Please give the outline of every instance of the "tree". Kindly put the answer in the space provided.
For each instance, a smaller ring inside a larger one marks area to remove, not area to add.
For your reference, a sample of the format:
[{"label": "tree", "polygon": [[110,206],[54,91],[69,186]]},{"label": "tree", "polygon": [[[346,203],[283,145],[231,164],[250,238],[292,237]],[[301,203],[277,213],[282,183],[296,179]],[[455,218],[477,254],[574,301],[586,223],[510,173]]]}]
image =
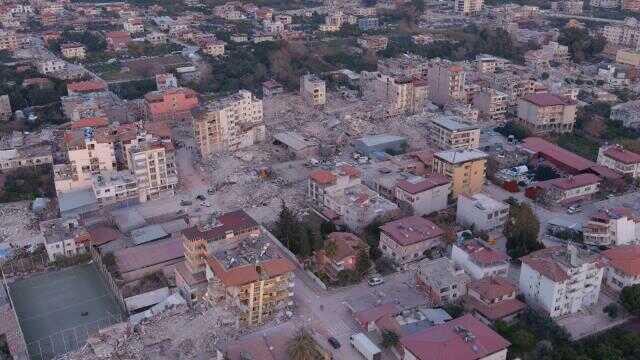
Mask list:
[{"label": "tree", "polygon": [[529,136],[530,134],[529,130],[522,126],[523,125],[518,124],[513,121],[509,121],[503,125],[495,128],[494,130],[502,135],[506,137],[513,135],[516,140],[521,140]]},{"label": "tree", "polygon": [[536,339],[535,335],[531,332],[525,329],[520,329],[515,331],[509,339],[511,342],[513,347],[518,350],[514,351],[518,353],[523,352],[527,352],[531,351],[534,347],[536,343]]},{"label": "tree", "polygon": [[560,34],[558,41],[560,44],[568,46],[571,57],[573,61],[579,63],[586,60],[590,60],[602,51],[606,43],[604,39],[600,36],[594,37],[589,34],[589,30],[575,27],[564,27],[560,30]]},{"label": "tree", "polygon": [[383,330],[382,335],[382,347],[387,348],[395,346],[398,344],[400,339],[398,334],[393,331],[387,330]]},{"label": "tree", "polygon": [[617,318],[618,314],[618,307],[616,303],[610,303],[610,304],[604,307],[603,310],[604,313],[608,314],[608,316],[612,319],[613,319]]},{"label": "tree", "polygon": [[528,204],[523,203],[516,205],[511,205],[509,217],[505,225],[504,234],[507,239],[506,249],[509,255],[513,258],[518,258],[537,250],[541,249],[545,246],[538,241],[538,237],[540,229],[540,225],[539,221],[531,208]]},{"label": "tree", "polygon": [[545,165],[539,165],[536,169],[535,171],[534,178],[535,181],[544,181],[554,179],[559,177],[559,175],[556,170],[552,167]]},{"label": "tree", "polygon": [[328,235],[337,230],[335,224],[329,221],[325,221],[320,224],[320,231],[321,237],[326,238]]},{"label": "tree", "polygon": [[622,289],[620,297],[620,301],[625,309],[634,315],[640,316],[640,284],[634,284],[636,285],[627,286]]},{"label": "tree", "polygon": [[277,221],[274,226],[274,235],[290,250],[296,254],[299,250],[299,246],[298,242],[300,233],[300,226],[297,219],[291,210],[288,208],[283,200],[281,203],[281,210]]},{"label": "tree", "polygon": [[368,271],[371,267],[371,262],[369,254],[365,249],[361,249],[363,250],[360,250],[357,256],[355,268],[357,273],[361,276],[364,276]]},{"label": "tree", "polygon": [[335,241],[328,241],[325,245],[325,252],[328,257],[332,257],[336,255],[337,250],[337,246]]},{"label": "tree", "polygon": [[291,360],[314,360],[320,358],[320,354],[317,349],[317,345],[314,340],[311,336],[305,329],[301,329],[297,335],[292,339],[289,342],[287,346],[287,352]]},{"label": "tree", "polygon": [[411,2],[412,6],[416,9],[416,11],[420,14],[424,13],[426,6],[425,1],[423,0],[412,0]]},{"label": "tree", "polygon": [[540,77],[543,80],[547,80],[550,76],[548,72],[543,72]]}]

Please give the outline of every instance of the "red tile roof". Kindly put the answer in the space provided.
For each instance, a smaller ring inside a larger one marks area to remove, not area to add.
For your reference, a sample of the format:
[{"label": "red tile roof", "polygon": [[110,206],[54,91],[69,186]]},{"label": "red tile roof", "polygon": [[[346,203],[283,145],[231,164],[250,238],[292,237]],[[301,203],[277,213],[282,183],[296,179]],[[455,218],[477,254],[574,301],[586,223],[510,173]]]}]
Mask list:
[{"label": "red tile roof", "polygon": [[267,260],[256,264],[251,264],[228,269],[225,269],[223,265],[215,258],[207,258],[207,264],[214,273],[218,279],[222,281],[224,285],[229,287],[246,285],[261,279],[261,276],[265,276],[270,279],[290,272],[294,271],[295,267],[292,262],[284,258]]},{"label": "red tile roof", "polygon": [[488,266],[502,263],[506,262],[510,258],[505,253],[492,249],[484,245],[477,241],[470,241],[459,247],[467,253],[472,260],[476,263],[484,266]]},{"label": "red tile roof", "polygon": [[597,164],[560,147],[541,138],[535,137],[530,137],[523,140],[522,146],[532,152],[541,155],[549,160],[557,162],[568,168],[573,169],[577,172],[582,172]]},{"label": "red tile roof", "polygon": [[238,232],[240,231],[258,227],[257,222],[242,210],[237,210],[239,211],[230,212],[223,214],[217,218],[218,224],[207,229],[201,229],[196,226],[183,230],[181,235],[190,240],[200,239],[211,240],[215,240],[223,237],[230,232]]},{"label": "red tile roof", "polygon": [[604,155],[624,164],[635,164],[640,163],[640,154],[635,153],[625,149],[620,146],[614,145],[606,148],[603,152]]},{"label": "red tile roof", "polygon": [[504,277],[487,277],[482,279],[472,281],[467,284],[467,288],[476,292],[484,299],[488,301],[501,298],[512,294],[517,291],[517,287]]},{"label": "red tile roof", "polygon": [[419,216],[411,216],[390,222],[380,227],[381,230],[397,243],[403,246],[411,245],[419,242],[439,239],[443,235],[443,230],[431,221]]},{"label": "red tile roof", "polygon": [[359,170],[355,167],[351,165],[347,164],[343,164],[336,167],[339,172],[354,178],[360,177],[361,174]]},{"label": "red tile roof", "polygon": [[610,266],[623,273],[629,276],[640,276],[640,245],[624,245],[612,248],[603,252],[603,256],[608,260]]},{"label": "red tile roof", "polygon": [[510,299],[491,304],[484,303],[479,300],[467,295],[462,298],[466,306],[476,311],[489,320],[492,321],[500,320],[504,318],[518,313],[522,311],[526,308],[527,305],[517,299]]},{"label": "red tile roof", "polygon": [[86,81],[75,82],[67,84],[67,88],[68,92],[80,93],[84,93],[99,92],[107,90],[107,85],[104,81],[98,80],[90,80]]},{"label": "red tile roof", "polygon": [[93,127],[93,128],[106,126],[109,125],[109,120],[105,117],[93,117],[91,118],[84,118],[77,121],[71,123],[71,129],[75,130],[76,129],[80,129],[88,127]]},{"label": "red tile roof", "polygon": [[585,174],[581,174],[564,178],[561,178],[550,180],[549,181],[553,186],[557,188],[565,191],[596,184],[601,182],[601,178],[593,174],[587,173]]},{"label": "red tile roof", "polygon": [[120,238],[121,233],[111,227],[103,226],[98,226],[88,230],[92,240],[92,245],[97,246],[103,245],[110,242],[114,241]]},{"label": "red tile roof", "polygon": [[561,247],[557,246],[539,250],[521,258],[521,261],[526,264],[534,270],[551,280],[555,282],[562,282],[567,280],[570,278],[566,271],[550,256],[552,252],[559,249]]},{"label": "red tile roof", "polygon": [[566,100],[559,96],[549,93],[536,93],[524,97],[523,99],[538,106],[546,107],[548,106],[552,106],[565,105],[569,103]]},{"label": "red tile roof", "polygon": [[359,311],[354,314],[355,319],[361,326],[365,327],[371,322],[377,321],[377,320],[386,315],[390,315],[399,313],[400,309],[396,305],[392,303],[386,303],[375,307]]},{"label": "red tile roof", "polygon": [[[408,336],[402,337],[400,341],[404,348],[420,360],[472,360],[481,359],[507,348],[511,344],[494,331],[469,314],[467,314],[443,324],[434,326]],[[465,334],[473,334],[473,340],[465,341]]]},{"label": "red tile roof", "polygon": [[434,175],[417,182],[412,182],[405,180],[399,180],[396,185],[399,188],[411,194],[415,194],[430,190],[437,187],[445,185],[450,183],[450,180],[446,177],[439,175]]},{"label": "red tile roof", "polygon": [[316,170],[310,173],[310,179],[315,182],[321,185],[332,184],[336,181],[336,175],[334,175],[331,171],[325,170]]}]

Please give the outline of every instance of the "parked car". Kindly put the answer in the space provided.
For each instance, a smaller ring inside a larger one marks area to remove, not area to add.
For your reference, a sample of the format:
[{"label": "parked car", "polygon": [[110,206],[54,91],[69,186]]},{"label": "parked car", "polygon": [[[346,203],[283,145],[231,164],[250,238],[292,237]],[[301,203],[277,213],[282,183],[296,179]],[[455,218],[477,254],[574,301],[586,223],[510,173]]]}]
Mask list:
[{"label": "parked car", "polygon": [[335,349],[339,349],[341,346],[340,342],[334,337],[329,337],[328,340],[329,344]]},{"label": "parked car", "polygon": [[198,200],[202,201],[206,200],[206,197],[204,195],[200,194],[201,195],[197,195],[196,198]]},{"label": "parked car", "polygon": [[205,201],[204,201],[200,203],[200,206],[207,207],[211,207],[211,204]]},{"label": "parked car", "polygon": [[568,208],[567,211],[568,214],[572,214],[582,212],[582,207],[579,205],[573,205]]},{"label": "parked car", "polygon": [[384,281],[382,278],[378,277],[373,277],[368,280],[369,287],[370,286],[376,286],[380,285],[384,283]]},{"label": "parked car", "polygon": [[192,202],[187,200],[181,200],[180,205],[183,206],[188,206],[192,205]]}]

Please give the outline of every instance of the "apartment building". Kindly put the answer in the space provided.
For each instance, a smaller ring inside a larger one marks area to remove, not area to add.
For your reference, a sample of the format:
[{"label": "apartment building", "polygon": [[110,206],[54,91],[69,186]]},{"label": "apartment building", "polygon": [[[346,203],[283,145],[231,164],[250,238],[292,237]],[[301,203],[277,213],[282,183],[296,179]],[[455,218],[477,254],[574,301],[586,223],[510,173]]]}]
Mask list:
[{"label": "apartment building", "polygon": [[345,16],[342,11],[336,10],[338,11],[333,11],[329,12],[325,18],[325,23],[320,25],[319,30],[325,32],[335,32],[339,31],[343,23],[346,22]]},{"label": "apartment building", "polygon": [[351,165],[338,163],[333,171],[325,170],[316,170],[311,172],[309,176],[307,190],[307,196],[310,202],[320,207],[324,207],[324,201],[326,193],[333,193],[341,189],[361,184],[360,171]]},{"label": "apartment building", "polygon": [[609,9],[620,8],[622,1],[620,0],[591,0],[590,2],[590,6],[592,7],[596,7]]},{"label": "apartment building", "polygon": [[359,233],[368,225],[377,220],[382,221],[393,218],[399,214],[399,209],[397,205],[362,184],[358,184],[347,187],[341,187],[330,192],[326,192],[324,196],[324,207],[322,211],[323,216],[337,224],[344,226],[354,233]]},{"label": "apartment building", "polygon": [[183,242],[186,261],[177,265],[175,269],[177,287],[185,298],[195,301],[203,298],[208,301],[217,303],[223,301],[234,305],[235,311],[230,312],[236,315],[237,326],[242,327],[260,325],[273,316],[276,311],[290,305],[293,294],[293,273],[295,266],[280,253],[272,242],[272,237],[247,214],[242,210],[222,214],[208,223],[193,226],[182,231],[180,237]]},{"label": "apartment building", "polygon": [[470,278],[461,267],[457,266],[453,260],[445,257],[441,257],[433,260],[429,259],[424,259],[418,263],[416,274],[416,278],[417,286],[424,291],[427,298],[434,306],[439,306],[445,304],[458,302],[466,292],[466,285],[470,280]]},{"label": "apartment building", "polygon": [[11,106],[10,99],[8,95],[0,95],[0,122],[4,122],[9,121],[12,117],[13,114]]},{"label": "apartment building", "polygon": [[92,179],[92,189],[99,207],[135,199],[138,199],[139,195],[138,179],[127,170],[121,170],[123,171],[106,172],[94,175]]},{"label": "apartment building", "polygon": [[133,17],[125,20],[123,24],[123,27],[125,31],[131,34],[139,33],[144,32],[144,20],[141,18]]},{"label": "apartment building", "polygon": [[484,2],[483,0],[456,0],[454,4],[454,9],[456,12],[465,16],[473,15],[477,15],[483,8]]},{"label": "apartment building", "polygon": [[636,67],[640,67],[640,52],[627,49],[618,49],[616,53],[616,63],[620,64],[633,66]]},{"label": "apartment building", "polygon": [[74,42],[70,43],[65,43],[60,45],[60,49],[62,54],[65,59],[85,59],[86,55],[86,50],[83,44]]},{"label": "apartment building", "polygon": [[472,195],[481,192],[484,186],[486,175],[486,168],[487,154],[478,150],[449,150],[440,152],[434,154],[432,168],[435,173],[450,177],[452,184],[452,197],[457,198],[458,195],[464,193],[468,195]]},{"label": "apartment building", "polygon": [[225,54],[225,47],[226,43],[221,40],[211,39],[207,39],[200,44],[203,53],[214,57],[221,56]]},{"label": "apartment building", "polygon": [[466,227],[471,227],[477,231],[490,231],[503,226],[507,222],[509,211],[509,205],[501,201],[496,200],[482,193],[478,193],[473,195],[459,194],[457,202],[456,222]]},{"label": "apartment building", "polygon": [[640,155],[625,149],[620,145],[615,144],[613,145],[607,145],[600,147],[598,152],[597,163],[620,173],[626,175],[636,178],[640,177]]},{"label": "apartment building", "polygon": [[400,344],[402,351],[402,360],[447,360],[451,359],[460,360],[506,360],[510,343],[492,329],[469,314],[467,314],[442,324],[436,325],[400,338]]},{"label": "apartment building", "polygon": [[162,74],[156,74],[155,78],[156,86],[158,90],[166,90],[179,87],[178,86],[178,81],[174,74],[170,73],[166,73]]},{"label": "apartment building", "polygon": [[15,32],[10,30],[0,30],[0,51],[7,51],[11,52],[15,51],[18,47],[18,40],[17,36]]},{"label": "apartment building", "polygon": [[585,244],[600,246],[616,246],[634,244],[640,242],[640,217],[633,209],[621,207],[619,208],[603,209],[594,214],[588,219],[583,226],[583,239]]},{"label": "apartment building", "polygon": [[188,88],[179,87],[165,90],[158,90],[147,93],[144,97],[146,114],[148,119],[152,121],[164,121],[175,120],[182,121],[191,118],[191,111],[199,105],[199,101],[196,92]]},{"label": "apartment building", "polygon": [[423,259],[433,249],[443,246],[442,240],[443,230],[432,222],[420,216],[412,216],[389,222],[380,227],[380,232],[379,247],[382,253],[399,265],[403,265]]},{"label": "apartment building", "polygon": [[627,245],[617,246],[607,250],[602,253],[603,257],[607,260],[605,276],[605,284],[612,289],[619,292],[625,287],[640,284],[640,245],[635,244],[633,245]]},{"label": "apartment building", "polygon": [[109,172],[115,170],[117,166],[114,147],[115,140],[106,127],[97,129],[89,128],[68,131],[64,135],[64,148],[67,153],[67,163],[54,166],[54,180],[57,193],[67,192],[73,190],[91,187],[92,180],[92,176],[104,171]]},{"label": "apartment building", "polygon": [[640,50],[640,22],[634,18],[629,17],[625,19],[624,24],[607,25],[602,29],[602,34],[609,44],[625,47],[635,50]]},{"label": "apartment building", "polygon": [[611,107],[611,112],[610,119],[615,121],[619,121],[626,127],[640,128],[640,100],[634,100],[618,104]]},{"label": "apartment building", "polygon": [[509,108],[516,107],[520,98],[536,93],[536,81],[529,76],[527,71],[523,68],[515,66],[510,66],[507,71],[492,73],[481,74],[481,79],[489,84],[490,87],[507,95],[507,107]]},{"label": "apartment building", "polygon": [[433,175],[425,178],[416,176],[397,181],[395,188],[395,199],[398,204],[407,204],[411,209],[415,215],[427,215],[447,208],[448,196],[450,192],[451,183],[449,179],[440,175]]},{"label": "apartment building", "polygon": [[40,60],[36,63],[36,68],[41,74],[46,75],[64,70],[68,64],[64,61],[56,57],[50,56],[52,57],[47,57]]},{"label": "apartment building", "polygon": [[636,0],[622,0],[622,9],[625,10],[635,12],[640,12],[640,1]]},{"label": "apartment building", "polygon": [[487,88],[474,95],[472,101],[474,107],[478,109],[480,115],[483,119],[494,122],[504,121],[507,110],[508,102],[508,95],[502,92],[494,89]]},{"label": "apartment building", "polygon": [[311,105],[316,106],[324,105],[326,102],[326,86],[324,81],[315,75],[308,74],[302,76],[300,80],[300,93],[304,100]]},{"label": "apartment building", "polygon": [[202,157],[224,151],[234,151],[265,140],[266,132],[263,116],[263,103],[250,92],[245,90],[241,90],[235,94],[209,102],[194,112],[193,125],[195,141]]},{"label": "apartment building", "polygon": [[385,115],[390,116],[396,116],[402,114],[412,114],[421,111],[425,104],[427,99],[428,88],[426,82],[420,79],[411,78],[403,75],[394,76],[385,74],[380,72],[368,72],[362,71],[360,79],[361,87],[364,95],[385,105]]},{"label": "apartment building", "polygon": [[168,35],[162,32],[154,31],[145,35],[145,39],[150,43],[154,45],[160,45],[168,43]]},{"label": "apartment building", "polygon": [[357,42],[362,48],[372,50],[377,52],[386,49],[389,40],[387,36],[379,35],[366,35],[358,38]]},{"label": "apartment building", "polygon": [[509,269],[509,257],[504,253],[493,249],[487,246],[479,240],[474,239],[464,242],[456,243],[452,245],[451,258],[457,265],[461,267],[474,279],[480,279],[488,277],[499,276],[506,277]]},{"label": "apartment building", "polygon": [[565,246],[555,246],[539,250],[521,258],[522,264],[519,281],[519,290],[525,297],[528,304],[533,307],[541,310],[553,318],[575,313],[597,303],[604,272],[602,257],[597,254],[579,248],[570,243]]},{"label": "apartment building", "polygon": [[480,129],[477,125],[470,125],[463,122],[462,119],[451,116],[441,116],[432,120],[429,126],[429,140],[438,148],[444,150],[467,150],[476,149],[479,147]]},{"label": "apartment building", "polygon": [[50,261],[54,261],[59,258],[71,256],[84,253],[90,237],[88,233],[84,227],[80,226],[77,218],[59,218],[51,220],[43,221],[39,224],[41,233],[45,240],[45,248]]},{"label": "apartment building", "polygon": [[464,308],[483,323],[491,326],[497,321],[509,323],[514,321],[516,317],[526,309],[526,305],[516,298],[518,291],[517,287],[504,277],[487,277],[482,279],[470,281],[467,285],[467,293],[463,298]]},{"label": "apartment building", "polygon": [[173,190],[178,182],[177,169],[175,161],[175,149],[172,143],[159,141],[143,142],[129,148],[128,151],[128,168],[132,174],[136,177],[137,181],[139,200],[143,202],[149,200],[158,198],[164,194],[173,194]]},{"label": "apartment building", "polygon": [[40,144],[26,145],[5,150],[0,150],[0,170],[7,170],[25,167],[33,167],[42,165],[53,164],[52,147],[50,144],[44,143],[38,143]]},{"label": "apartment building", "polygon": [[443,60],[432,64],[428,71],[428,81],[429,87],[428,96],[431,101],[438,105],[445,105],[452,102],[463,101],[466,99],[465,84],[465,71],[463,67],[452,63],[448,61]]},{"label": "apartment building", "polygon": [[561,97],[550,93],[537,93],[521,98],[518,102],[518,118],[522,124],[535,134],[562,133],[569,133],[573,131],[576,115],[577,104],[573,101]]},{"label": "apartment building", "polygon": [[121,51],[126,50],[128,45],[131,40],[130,34],[127,32],[117,32],[106,32],[105,36],[107,44],[109,50],[116,51]]}]

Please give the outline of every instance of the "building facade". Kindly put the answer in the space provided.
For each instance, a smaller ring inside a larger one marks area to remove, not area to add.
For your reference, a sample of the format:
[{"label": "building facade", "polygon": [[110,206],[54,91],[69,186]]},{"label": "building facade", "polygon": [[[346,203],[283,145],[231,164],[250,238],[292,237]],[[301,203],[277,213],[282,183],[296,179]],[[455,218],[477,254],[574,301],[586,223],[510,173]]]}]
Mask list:
[{"label": "building facade", "polygon": [[442,246],[442,241],[443,231],[436,225],[430,221],[420,216],[411,216],[387,223],[380,227],[380,234],[379,247],[383,254],[397,263],[401,265],[420,260],[427,256],[432,249]]},{"label": "building facade", "polygon": [[462,120],[454,117],[440,117],[432,120],[429,129],[429,136],[432,143],[440,149],[445,150],[466,150],[475,149],[479,148],[480,130],[479,126],[465,124]]},{"label": "building facade", "polygon": [[572,132],[575,121],[576,113],[576,103],[567,99],[548,93],[540,93],[527,96],[518,101],[518,117],[522,124],[532,131],[535,134],[560,133],[568,133]]},{"label": "building facade", "polygon": [[635,178],[640,177],[640,155],[625,149],[619,145],[606,145],[599,148],[597,160],[598,164],[605,166],[619,173]]},{"label": "building facade", "polygon": [[503,226],[507,222],[509,211],[509,205],[501,201],[496,200],[482,193],[478,193],[473,195],[459,194],[457,201],[456,222],[464,226],[470,226],[476,231],[490,231]]},{"label": "building facade", "polygon": [[433,172],[439,174],[449,177],[452,183],[452,195],[454,198],[463,193],[468,195],[472,195],[481,192],[484,186],[486,175],[486,162],[487,156],[484,152],[477,150],[467,150],[461,151],[450,150],[436,153],[433,158]]},{"label": "building facade", "polygon": [[324,81],[315,75],[308,74],[303,76],[300,81],[300,93],[304,100],[311,105],[316,106],[320,106],[326,104],[326,86]]}]

